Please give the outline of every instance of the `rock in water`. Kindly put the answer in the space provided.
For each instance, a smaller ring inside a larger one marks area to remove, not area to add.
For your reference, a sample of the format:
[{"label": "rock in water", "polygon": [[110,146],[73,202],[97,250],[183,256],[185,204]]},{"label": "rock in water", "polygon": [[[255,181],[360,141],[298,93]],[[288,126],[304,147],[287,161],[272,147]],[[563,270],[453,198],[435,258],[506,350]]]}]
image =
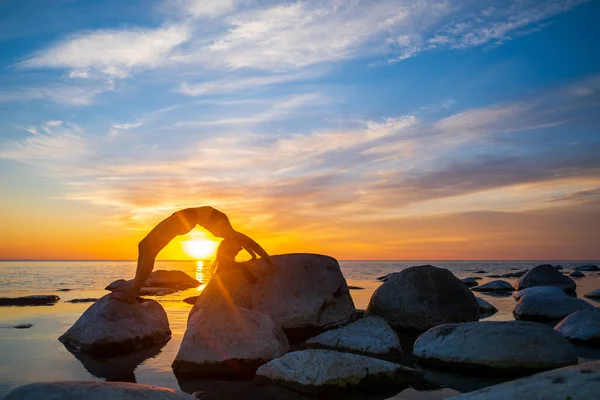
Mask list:
[{"label": "rock in water", "polygon": [[490,316],[498,312],[498,309],[497,309],[491,304],[485,300],[478,297],[476,297],[476,299],[479,305],[480,309],[481,318],[485,318]]},{"label": "rock in water", "polygon": [[30,323],[24,323],[26,324],[22,324],[16,325],[13,327],[16,329],[28,329],[34,326]]},{"label": "rock in water", "polygon": [[304,340],[331,328],[346,324],[352,319],[355,309],[349,290],[338,263],[334,258],[315,254],[287,254],[272,256],[276,266],[275,272],[270,274],[265,272],[268,268],[266,262],[261,259],[249,262],[250,268],[260,281],[252,285],[240,274],[233,272],[219,272],[208,284],[190,313],[191,317],[199,308],[229,299],[240,306],[269,315],[283,327],[289,339],[293,341]]},{"label": "rock in water", "polygon": [[75,399],[98,400],[115,399],[138,400],[192,400],[197,399],[193,396],[183,392],[168,388],[131,383],[119,382],[66,381],[64,382],[44,382],[28,384],[17,388],[11,391],[5,398],[5,400],[46,399]]},{"label": "rock in water", "polygon": [[443,325],[432,328],[420,336],[414,344],[413,355],[419,363],[445,368],[460,369],[477,374],[491,372],[502,374],[521,375],[577,364],[577,357],[568,341],[548,326],[533,322],[516,321],[500,322],[490,321]]},{"label": "rock in water", "polygon": [[368,316],[344,327],[328,331],[306,341],[306,343],[309,347],[324,348],[360,354],[372,357],[388,359],[396,359],[402,356],[400,341],[397,334],[384,319],[378,316]]},{"label": "rock in water", "polygon": [[201,282],[191,277],[182,271],[176,270],[157,270],[153,272],[147,280],[145,286],[174,288],[181,289],[194,288],[199,286]]},{"label": "rock in water", "polygon": [[472,290],[480,292],[512,292],[515,290],[510,283],[502,280],[495,280],[490,282],[489,282],[474,288]]},{"label": "rock in water", "polygon": [[583,273],[579,271],[575,271],[568,275],[571,277],[575,277],[578,278],[585,277],[585,273],[584,275]]},{"label": "rock in water", "polygon": [[596,289],[589,293],[584,295],[586,297],[592,299],[600,299],[600,288],[598,289]]},{"label": "rock in water", "polygon": [[600,347],[600,308],[595,307],[575,312],[571,314],[561,321],[554,329],[573,342],[595,347]]},{"label": "rock in water", "polygon": [[583,300],[567,296],[564,292],[559,295],[548,292],[542,292],[538,291],[524,294],[517,303],[513,311],[514,318],[519,320],[540,321],[558,321],[574,312],[593,307],[592,305]]},{"label": "rock in water", "polygon": [[60,298],[55,295],[33,295],[29,296],[10,298],[4,298],[0,297],[0,306],[41,306],[54,305]]},{"label": "rock in water", "polygon": [[597,399],[600,392],[600,361],[595,361],[553,370],[506,382],[449,398],[455,400],[504,400],[508,399],[517,400],[546,399],[551,400],[587,400]]},{"label": "rock in water", "polygon": [[232,305],[226,306],[215,305],[197,310],[190,319],[179,351],[173,363],[173,368],[176,374],[183,376],[191,375],[209,377],[246,376],[252,376],[259,366],[286,353],[289,349],[288,341],[281,327],[265,314]]},{"label": "rock in water", "polygon": [[184,299],[183,301],[188,304],[193,305],[195,304],[199,297],[200,296],[192,296]]},{"label": "rock in water", "polygon": [[596,265],[582,265],[584,266],[579,266],[574,268],[575,270],[580,271],[600,271],[600,268]]},{"label": "rock in water", "polygon": [[377,391],[383,392],[395,388],[399,388],[418,381],[423,377],[423,372],[386,361],[359,355],[328,350],[316,350],[310,349],[289,353],[280,358],[273,360],[259,368],[256,374],[255,381],[259,384],[277,384],[304,393],[314,395],[323,395],[343,391],[368,389],[370,393]]},{"label": "rock in water", "polygon": [[387,281],[374,292],[367,309],[367,315],[378,315],[382,317],[395,329],[422,332],[434,326],[450,322],[478,321],[479,317],[479,306],[472,292],[457,278],[449,270],[427,265],[408,268],[400,272],[392,274]]},{"label": "rock in water", "polygon": [[74,299],[66,301],[69,303],[80,303],[95,302],[99,299],[97,298],[77,298],[79,299]]},{"label": "rock in water", "polygon": [[58,339],[69,348],[87,353],[105,355],[129,352],[166,343],[172,337],[166,313],[160,304],[153,300],[138,298],[134,304],[115,299],[109,293],[90,306],[67,332]]},{"label": "rock in water", "polygon": [[520,278],[516,286],[517,290],[521,290],[526,288],[538,286],[551,286],[558,287],[566,291],[573,291],[577,288],[575,282],[570,278],[564,275],[551,265],[547,264],[539,265],[532,269]]},{"label": "rock in water", "polygon": [[468,287],[472,287],[480,285],[479,284],[475,278],[471,277],[467,277],[460,280]]},{"label": "rock in water", "polygon": [[517,292],[513,293],[512,297],[517,301],[526,295],[537,294],[545,295],[555,297],[560,297],[565,296],[565,291],[557,287],[547,286],[540,286],[538,287],[533,287],[521,290]]}]

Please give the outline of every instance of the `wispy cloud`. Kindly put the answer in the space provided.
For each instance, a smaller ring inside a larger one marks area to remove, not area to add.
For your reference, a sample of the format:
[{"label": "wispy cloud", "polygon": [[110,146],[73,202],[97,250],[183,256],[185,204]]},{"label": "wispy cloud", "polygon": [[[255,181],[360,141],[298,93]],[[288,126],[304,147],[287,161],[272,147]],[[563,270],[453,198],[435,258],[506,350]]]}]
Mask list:
[{"label": "wispy cloud", "polygon": [[93,103],[96,97],[104,93],[112,91],[115,87],[113,81],[106,81],[102,82],[93,82],[84,85],[78,86],[70,84],[52,84],[45,87],[24,87],[17,90],[7,91],[0,91],[0,103],[17,102],[36,100],[51,100],[57,103],[73,106],[86,106]]}]

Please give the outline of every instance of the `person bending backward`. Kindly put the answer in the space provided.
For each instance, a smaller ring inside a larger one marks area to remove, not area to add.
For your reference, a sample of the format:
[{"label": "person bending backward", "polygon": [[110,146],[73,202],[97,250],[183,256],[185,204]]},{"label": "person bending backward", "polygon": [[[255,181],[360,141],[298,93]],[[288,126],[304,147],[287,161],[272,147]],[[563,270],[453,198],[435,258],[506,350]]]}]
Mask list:
[{"label": "person bending backward", "polygon": [[[216,237],[223,238],[226,246],[236,246],[244,249],[256,260],[256,253],[270,265],[273,271],[275,267],[274,262],[264,249],[256,241],[241,233],[234,230],[225,214],[209,206],[190,208],[178,211],[158,224],[138,245],[139,251],[136,274],[133,284],[124,292],[118,292],[114,294],[116,298],[133,303],[141,288],[148,278],[153,270],[155,259],[159,252],[176,236],[188,233],[197,225],[202,226]],[[232,249],[228,248],[226,253],[230,253]],[[239,250],[233,256],[234,260]]]}]

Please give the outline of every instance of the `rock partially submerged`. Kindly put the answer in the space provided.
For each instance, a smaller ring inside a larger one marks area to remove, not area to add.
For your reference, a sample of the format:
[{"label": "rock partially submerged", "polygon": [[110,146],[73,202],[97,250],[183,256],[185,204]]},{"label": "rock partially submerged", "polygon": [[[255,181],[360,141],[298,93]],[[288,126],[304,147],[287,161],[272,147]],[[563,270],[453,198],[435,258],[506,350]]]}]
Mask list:
[{"label": "rock partially submerged", "polygon": [[526,295],[539,294],[554,297],[561,297],[565,295],[565,291],[557,287],[547,286],[540,286],[538,287],[533,287],[521,290],[517,292],[513,293],[512,297],[517,301]]},{"label": "rock partially submerged", "polygon": [[183,392],[168,388],[131,383],[121,382],[64,381],[66,382],[44,382],[28,384],[17,388],[11,391],[5,398],[5,400],[46,399],[79,399],[94,400],[117,399],[140,400],[194,400],[196,397]]},{"label": "rock partially submerged", "polygon": [[485,318],[490,316],[498,312],[498,309],[496,308],[491,304],[482,298],[476,297],[476,299],[479,305],[480,309],[481,318]]},{"label": "rock partially submerged", "polygon": [[596,289],[591,292],[584,295],[584,297],[586,297],[592,299],[600,299],[600,288],[598,289]]},{"label": "rock partially submerged", "polygon": [[529,270],[523,270],[517,272],[509,273],[502,275],[501,276],[501,277],[506,278],[519,278],[526,274]]},{"label": "rock partially submerged", "polygon": [[479,284],[475,278],[471,277],[467,277],[460,280],[468,287],[472,287],[480,285]]},{"label": "rock partially submerged", "polygon": [[484,284],[477,287],[472,288],[473,291],[484,292],[503,292],[505,293],[512,292],[515,290],[511,284],[505,281],[501,280],[495,280]]},{"label": "rock partially submerged", "polygon": [[93,354],[108,355],[114,353],[125,353],[166,343],[172,337],[166,313],[160,304],[153,300],[139,298],[132,304],[113,298],[112,294],[108,294],[90,306],[67,332],[58,339],[70,349]]},{"label": "rock partially submerged", "polygon": [[299,392],[311,395],[324,395],[351,390],[369,390],[369,393],[376,392],[381,392],[396,388],[400,388],[420,380],[424,374],[420,371],[382,360],[349,353],[345,353],[329,350],[318,350],[310,349],[289,353],[264,365],[258,369],[255,379],[257,384],[277,384]]},{"label": "rock partially submerged", "polygon": [[598,265],[582,265],[584,266],[579,266],[574,268],[575,270],[580,271],[600,271],[600,267],[599,269]]},{"label": "rock partially submerged", "polygon": [[189,320],[188,324],[181,346],[173,364],[173,369],[178,376],[227,377],[232,376],[241,377],[252,376],[259,366],[286,353],[290,348],[285,334],[280,325],[274,322],[268,315],[232,305],[221,307],[215,306],[198,309]]},{"label": "rock partially submerged", "polygon": [[199,295],[197,296],[193,296],[185,298],[183,301],[188,304],[193,305],[194,305],[200,296]]},{"label": "rock partially submerged", "polygon": [[395,329],[422,332],[434,326],[450,322],[478,321],[479,317],[479,306],[472,292],[457,278],[449,270],[427,265],[408,268],[400,272],[392,274],[389,279],[374,292],[367,309],[367,315],[378,315],[382,317]]},{"label": "rock partially submerged", "polygon": [[328,331],[306,341],[306,343],[309,347],[329,349],[348,352],[374,357],[392,360],[400,358],[402,354],[400,342],[398,335],[383,318],[376,316],[368,316],[344,327]]},{"label": "rock partially submerged", "polygon": [[[161,292],[168,292],[172,293],[181,290],[197,287],[202,283],[191,277],[182,271],[176,270],[155,270],[149,277],[144,284],[140,292],[142,294],[147,294],[151,295]],[[105,287],[105,290],[114,291],[123,291],[129,288],[133,282],[133,280],[128,280],[120,279],[111,283]]]},{"label": "rock partially submerged", "polygon": [[6,297],[0,297],[0,306],[50,306],[55,304],[60,298],[55,295],[29,295],[31,296],[17,297],[8,298]]},{"label": "rock partially submerged", "polygon": [[95,302],[99,299],[97,298],[80,298],[76,299],[69,300],[66,302],[73,303],[82,303]]},{"label": "rock partially submerged", "polygon": [[575,277],[578,278],[585,277],[585,273],[584,275],[581,271],[575,271],[568,275],[571,277]]},{"label": "rock partially submerged", "polygon": [[543,264],[532,269],[520,278],[516,285],[517,290],[538,286],[551,286],[558,287],[566,291],[573,291],[577,288],[575,282],[570,278],[564,275],[551,265],[549,264]]},{"label": "rock partially submerged", "polygon": [[522,375],[577,364],[577,356],[566,339],[546,325],[532,322],[516,321],[502,322],[490,321],[443,325],[432,328],[420,336],[414,344],[413,355],[418,362],[436,367],[458,369],[474,374],[495,373],[503,375]]},{"label": "rock partially submerged", "polygon": [[525,293],[518,301],[513,311],[514,318],[520,320],[538,321],[542,322],[547,321],[557,321],[562,319],[570,314],[594,306],[583,300],[568,296],[564,292],[560,295],[549,292],[536,291],[536,292]]},{"label": "rock partially submerged", "polygon": [[482,399],[491,400],[504,400],[508,399],[515,400],[550,399],[562,400],[569,399],[575,400],[582,399],[597,399],[600,392],[600,361],[596,361],[553,370],[506,382],[449,398],[455,400],[478,400]]},{"label": "rock partially submerged", "polygon": [[600,308],[593,307],[588,309],[582,310],[571,314],[561,321],[555,328],[556,331],[560,333],[572,342],[600,348]]},{"label": "rock partially submerged", "polygon": [[30,323],[24,323],[26,324],[22,324],[16,325],[13,327],[16,329],[28,329],[34,326]]}]

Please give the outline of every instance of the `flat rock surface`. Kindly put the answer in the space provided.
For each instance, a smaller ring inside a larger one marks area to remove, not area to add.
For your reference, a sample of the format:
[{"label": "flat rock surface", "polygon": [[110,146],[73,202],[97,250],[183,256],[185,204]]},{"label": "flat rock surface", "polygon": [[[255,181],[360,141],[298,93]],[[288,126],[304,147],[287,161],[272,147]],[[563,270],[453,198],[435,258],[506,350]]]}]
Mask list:
[{"label": "flat rock surface", "polygon": [[15,297],[0,297],[0,306],[41,306],[54,305],[60,298],[55,295],[29,295],[31,296]]},{"label": "flat rock surface", "polygon": [[555,328],[556,331],[560,333],[571,341],[576,343],[580,343],[591,346],[600,347],[600,308],[595,307],[576,312],[571,314],[561,321]]},{"label": "flat rock surface", "polygon": [[333,349],[340,351],[346,351],[378,357],[384,356],[392,358],[401,356],[401,347],[399,338],[397,334],[383,318],[376,316],[368,316],[344,327],[328,331],[306,341],[307,345]]},{"label": "flat rock surface", "polygon": [[17,388],[11,391],[5,398],[5,400],[56,399],[74,399],[99,400],[114,399],[147,400],[192,400],[197,399],[193,396],[183,392],[168,388],[145,385],[135,383],[115,382],[66,381],[64,382],[44,382],[28,384]]},{"label": "flat rock surface", "polygon": [[520,321],[499,322],[490,321],[458,324],[448,324],[435,327],[422,334],[414,344],[413,356],[420,363],[444,368],[463,369],[468,372],[481,373],[494,372],[502,374],[524,374],[576,364],[577,357],[568,341],[550,327],[540,323]]},{"label": "flat rock surface", "polygon": [[456,400],[484,400],[530,400],[534,399],[557,400],[592,400],[597,399],[600,392],[600,361],[596,361],[553,370],[506,382],[449,398]]},{"label": "flat rock surface", "polygon": [[594,307],[584,300],[568,296],[563,292],[561,295],[538,291],[522,295],[512,312],[516,319],[538,321],[546,321],[559,320],[574,312]]},{"label": "flat rock surface", "polygon": [[386,361],[349,353],[345,353],[329,350],[318,350],[310,349],[285,354],[283,357],[271,361],[258,369],[255,380],[260,384],[272,383],[284,386],[303,393],[316,394],[354,389],[370,389],[370,391],[382,391],[412,383],[421,379],[423,372]]},{"label": "flat rock surface", "polygon": [[509,283],[505,281],[501,280],[495,280],[490,282],[489,282],[479,286],[472,288],[473,291],[484,292],[512,292],[516,289]]},{"label": "flat rock surface", "polygon": [[171,333],[166,313],[160,304],[153,300],[138,298],[134,304],[129,303],[112,298],[112,294],[108,294],[90,306],[67,332],[58,339],[68,347],[84,352],[104,354],[115,352],[124,353],[147,347],[151,347],[161,343],[166,343],[170,337]]},{"label": "flat rock surface", "polygon": [[422,332],[434,326],[450,322],[475,321],[479,319],[479,306],[471,290],[466,286],[448,270],[428,265],[411,267],[400,272],[391,274],[386,282],[381,285],[374,293],[367,308],[367,315],[378,315],[382,317],[395,329]]},{"label": "flat rock surface", "polygon": [[538,286],[551,286],[558,287],[566,291],[573,291],[577,288],[575,282],[570,278],[564,275],[551,265],[547,264],[540,265],[533,268],[520,278],[516,285],[517,290],[521,290],[526,288]]}]

